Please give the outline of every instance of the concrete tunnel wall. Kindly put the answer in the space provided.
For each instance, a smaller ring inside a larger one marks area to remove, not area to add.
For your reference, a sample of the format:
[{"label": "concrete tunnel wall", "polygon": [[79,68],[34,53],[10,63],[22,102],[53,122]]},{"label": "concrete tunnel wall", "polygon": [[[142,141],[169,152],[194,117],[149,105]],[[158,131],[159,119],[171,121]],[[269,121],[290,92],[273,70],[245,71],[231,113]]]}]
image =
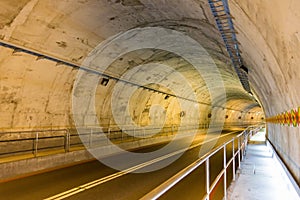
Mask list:
[{"label": "concrete tunnel wall", "polygon": [[[300,39],[299,34],[300,26],[299,22],[300,18],[299,12],[300,2],[291,0],[285,1],[276,0],[272,1],[245,1],[229,0],[232,15],[236,18],[234,21],[238,33],[238,39],[241,44],[242,56],[249,68],[249,72],[250,80],[261,102],[267,118],[288,110],[297,108],[300,104],[300,91],[299,93],[300,77],[299,69],[300,55],[299,51],[300,45]],[[276,124],[268,124],[268,137],[300,184],[300,129],[296,127],[283,126]]]},{"label": "concrete tunnel wall", "polygon": [[[36,57],[23,53],[13,53],[13,50],[3,48],[1,51],[2,62],[1,73],[1,84],[2,88],[1,99],[1,128],[3,131],[48,128],[65,128],[74,126],[71,109],[71,99],[73,84],[78,70],[46,60],[36,60]],[[180,111],[176,98],[172,97],[165,99],[166,94],[158,93],[139,88],[130,100],[130,108],[133,120],[138,124],[147,125],[151,123],[149,118],[152,105],[161,105],[166,111],[166,125],[178,125],[180,122]],[[98,113],[100,122],[104,126],[110,126],[114,124],[111,108],[111,93],[116,82],[111,79],[106,87],[99,84],[97,95],[96,109]],[[260,121],[259,117],[250,110],[252,114],[245,112],[245,114],[232,110],[227,110],[227,114],[226,122],[251,121],[250,119],[253,115],[257,118],[252,121]],[[201,105],[199,114],[200,122],[193,122],[193,117],[190,113],[193,111],[186,111],[186,116],[190,118],[189,123],[208,123],[209,119],[208,114],[212,112],[210,106],[205,105]],[[240,100],[232,99],[228,101],[227,106],[232,104],[231,109],[242,110],[252,103],[251,100],[245,100],[243,105]],[[204,87],[199,91],[200,101],[210,104],[208,90]],[[160,115],[152,115],[153,122],[161,122]],[[182,80],[177,80],[179,86]],[[238,106],[234,106],[238,100],[239,102]],[[217,117],[223,115],[216,113]],[[161,91],[163,88],[156,88]],[[125,88],[132,86],[124,86]]]},{"label": "concrete tunnel wall", "polygon": [[[80,64],[99,43],[116,34],[137,27],[164,27],[183,32],[199,42],[204,47],[214,60],[222,75],[227,94],[226,115],[229,115],[225,122],[239,122],[243,123],[261,120],[264,116],[269,117],[279,113],[300,106],[299,93],[297,89],[299,82],[298,64],[300,60],[299,49],[299,16],[297,11],[300,7],[299,3],[291,0],[283,2],[278,0],[270,2],[256,0],[252,2],[228,0],[232,15],[235,17],[234,24],[238,32],[238,39],[241,44],[242,56],[249,71],[251,86],[262,105],[265,114],[260,109],[257,102],[243,90],[233,70],[222,40],[217,30],[206,0],[184,0],[162,1],[139,0],[105,1],[72,1],[28,0],[16,1],[2,1],[0,8],[0,36],[2,40],[6,41],[72,62]],[[71,108],[73,86],[78,70],[58,63],[20,52],[15,52],[11,49],[0,47],[0,127],[2,131],[25,129],[64,127],[73,127],[74,123]],[[163,51],[143,50],[128,55],[112,64],[109,72],[119,77],[128,70],[143,62],[168,64],[176,69],[182,68],[199,101],[210,104],[209,94],[201,77],[196,76],[190,66],[176,56]],[[165,99],[165,94],[144,90],[139,88],[131,99],[130,106],[133,121],[142,126],[161,121],[160,117],[155,110],[151,109],[151,105],[160,105],[165,108],[166,118],[166,124],[180,124],[180,111],[176,99],[172,97]],[[299,128],[268,124],[268,137],[282,157],[299,183],[300,175],[300,149],[298,145],[300,141]],[[116,82],[111,79],[106,87],[99,84],[97,91],[97,114],[102,125],[111,125],[115,123],[112,117],[110,105],[112,90]],[[212,112],[210,106],[200,105],[200,124],[209,121],[207,115]],[[157,90],[171,92],[166,88],[156,85],[150,87]],[[186,116],[193,122],[193,116],[190,111],[186,111]],[[224,116],[222,109],[217,109],[216,115]],[[174,86],[182,80],[174,80]],[[141,79],[148,78],[144,75]]]},{"label": "concrete tunnel wall", "polygon": [[[245,95],[237,79],[228,63],[230,63],[226,55],[224,47],[212,20],[205,1],[198,3],[191,1],[183,8],[178,9],[181,1],[166,4],[156,11],[158,20],[152,18],[153,10],[159,3],[147,2],[143,6],[132,3],[137,1],[125,1],[120,4],[112,1],[104,2],[89,1],[84,2],[73,2],[71,6],[67,1],[54,2],[50,1],[34,1],[20,2],[12,1],[3,3],[3,10],[1,36],[4,40],[14,42],[23,46],[42,51],[58,57],[80,63],[95,46],[106,38],[117,33],[140,25],[145,26],[160,26],[175,29],[186,32],[202,44],[213,57],[225,77],[228,90],[232,87],[235,91],[231,99],[237,101],[231,105],[242,105],[241,102],[257,104],[253,100]],[[1,68],[2,96],[1,117],[2,129],[10,129],[42,127],[67,127],[73,125],[72,116],[70,112],[71,92],[77,70],[69,67],[45,60],[36,60],[36,57],[22,53],[13,53],[12,50],[3,48],[1,56],[2,64]],[[124,69],[120,70],[120,63],[111,69],[112,73],[118,76],[125,72],[129,62],[138,64],[141,60],[137,57],[130,60],[123,59]],[[209,104],[209,96],[205,89],[202,91],[198,90],[197,94],[203,96],[198,100]],[[154,52],[148,62],[153,62],[164,59],[168,54],[155,56]],[[109,112],[103,105],[99,111],[104,118],[110,118]],[[210,113],[209,108],[200,109],[203,117]],[[176,117],[171,117],[167,123],[176,123]],[[104,94],[98,101],[108,102]],[[176,58],[165,58],[165,62],[172,60],[176,64]],[[155,94],[149,95],[145,92],[146,100]],[[136,112],[136,116],[141,115],[142,110]],[[118,10],[122,10],[126,13],[122,15]],[[245,108],[237,106],[237,111]],[[139,6],[145,7],[147,11],[142,10]],[[190,80],[195,77],[187,74]],[[102,87],[104,93],[109,90]],[[138,20],[144,19],[143,24]],[[197,18],[204,19],[196,22]],[[186,11],[194,9],[192,13]],[[137,13],[130,12],[137,9]],[[204,86],[198,84],[199,89]],[[178,120],[179,109],[176,114]],[[65,12],[70,14],[68,16],[64,15]],[[143,52],[146,56],[149,52]],[[170,16],[164,14],[169,12]],[[182,17],[187,19],[181,21]],[[241,99],[239,93],[243,95]],[[177,109],[172,108],[173,112]]]}]

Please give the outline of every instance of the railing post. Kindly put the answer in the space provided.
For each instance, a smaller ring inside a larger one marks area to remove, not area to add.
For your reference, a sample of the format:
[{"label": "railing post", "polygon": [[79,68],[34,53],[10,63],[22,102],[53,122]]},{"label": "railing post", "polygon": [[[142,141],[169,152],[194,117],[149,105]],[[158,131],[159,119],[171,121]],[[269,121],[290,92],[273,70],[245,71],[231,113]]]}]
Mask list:
[{"label": "railing post", "polygon": [[207,196],[206,200],[209,200],[210,198],[210,180],[209,176],[210,178],[209,163],[209,158],[205,161],[206,169],[205,167],[206,171],[206,190]]},{"label": "railing post", "polygon": [[226,153],[226,143],[224,146],[223,156],[224,162],[223,161],[224,166],[223,164],[224,170],[224,198],[222,199],[227,200],[227,168]]},{"label": "railing post", "polygon": [[107,135],[107,145],[109,143],[110,137],[110,126],[108,126]]},{"label": "railing post", "polygon": [[241,151],[241,146],[240,141],[240,137],[238,137],[238,169],[240,169],[240,167],[241,157],[240,159],[241,153],[240,154]]},{"label": "railing post", "polygon": [[36,132],[35,136],[34,145],[34,157],[37,157],[38,149],[38,134],[40,133]]},{"label": "railing post", "polygon": [[245,134],[246,130],[243,134],[243,137],[241,139],[241,160],[245,159],[244,158],[245,144]]},{"label": "railing post", "polygon": [[65,152],[69,152],[70,146],[70,131],[68,128],[66,131],[65,147]]},{"label": "railing post", "polygon": [[235,143],[233,138],[232,144],[232,148],[233,162],[233,181],[235,181]]},{"label": "railing post", "polygon": [[244,157],[244,147],[245,149],[243,139],[241,139],[241,161],[243,161]]},{"label": "railing post", "polygon": [[245,157],[246,153],[246,150],[248,142],[248,137],[249,133],[248,135],[249,131],[246,131],[245,134],[244,148],[244,152],[243,153]]},{"label": "railing post", "polygon": [[67,152],[67,142],[68,138],[67,140],[68,135],[67,137],[67,130],[64,135],[64,151]]},{"label": "railing post", "polygon": [[92,147],[92,144],[93,140],[92,142],[93,129],[91,127],[90,131],[89,140],[89,147]]}]

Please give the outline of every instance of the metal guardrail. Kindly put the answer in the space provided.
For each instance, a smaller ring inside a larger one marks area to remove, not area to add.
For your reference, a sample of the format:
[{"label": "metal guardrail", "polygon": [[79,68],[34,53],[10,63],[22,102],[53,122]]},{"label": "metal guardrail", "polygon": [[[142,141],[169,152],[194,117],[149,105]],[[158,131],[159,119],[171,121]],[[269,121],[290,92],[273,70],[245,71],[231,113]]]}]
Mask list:
[{"label": "metal guardrail", "polygon": [[[129,126],[125,126],[123,131],[118,127],[113,126],[105,128],[94,127],[90,126],[91,127],[82,127],[79,135],[75,129],[60,129],[38,130],[27,131],[7,132],[0,132],[0,158],[3,158],[11,156],[31,155],[34,157],[42,156],[38,153],[52,154],[57,153],[67,152],[84,148],[84,144],[91,148],[108,145],[107,138],[112,142],[120,143],[140,140],[151,137],[158,137],[171,136],[177,134],[179,130],[178,126],[154,127],[150,128],[144,127],[137,127],[133,128]],[[196,125],[187,125],[183,127],[179,127],[181,132],[196,131],[203,130],[208,128],[210,124],[198,124]],[[152,136],[152,132],[156,130],[158,133]]]},{"label": "metal guardrail", "polygon": [[0,157],[14,155],[20,155],[32,153],[35,158],[38,153],[38,151],[58,149],[67,149],[67,143],[69,135],[69,131],[66,129],[54,129],[50,130],[40,130],[28,131],[6,132],[0,132]]},{"label": "metal guardrail", "polygon": [[[172,136],[178,133],[178,126],[156,127],[149,128],[143,127],[136,127],[134,128],[125,126],[123,131],[118,127],[110,127],[102,129],[98,127],[81,127],[79,135],[74,127],[74,129],[60,129],[38,130],[27,131],[5,132],[0,132],[0,158],[12,156],[16,156],[32,154],[35,157],[39,157],[38,153],[54,151],[55,153],[67,152],[74,147],[84,147],[83,143],[88,145],[88,147],[97,147],[103,145],[108,145],[107,139],[113,142],[129,142],[137,140],[141,140],[152,136],[153,131],[159,132],[152,137]],[[186,131],[199,130],[208,128],[208,124],[200,124],[198,125],[188,125],[184,127],[181,127],[181,131]]]},{"label": "metal guardrail", "polygon": [[[206,190],[206,193],[202,200],[210,200],[210,195],[220,181],[223,176],[225,181],[223,183],[224,189],[224,199],[226,200],[227,194],[227,170],[232,163],[233,176],[233,180],[235,180],[236,166],[236,159],[238,162],[238,168],[240,168],[240,164],[244,157],[246,152],[246,148],[249,139],[252,134],[257,131],[261,129],[263,125],[256,126],[258,127],[252,126],[247,128],[241,133],[227,142],[206,154],[181,171],[147,194],[141,199],[143,200],[150,199],[154,200],[159,198],[179,182],[187,176],[197,169],[203,164],[205,164]],[[223,151],[223,168],[212,183],[210,179],[210,158],[220,151]],[[226,157],[227,150],[227,146],[232,143],[232,157],[228,162]],[[238,142],[238,146],[236,151],[235,149],[235,143],[236,139]]]}]

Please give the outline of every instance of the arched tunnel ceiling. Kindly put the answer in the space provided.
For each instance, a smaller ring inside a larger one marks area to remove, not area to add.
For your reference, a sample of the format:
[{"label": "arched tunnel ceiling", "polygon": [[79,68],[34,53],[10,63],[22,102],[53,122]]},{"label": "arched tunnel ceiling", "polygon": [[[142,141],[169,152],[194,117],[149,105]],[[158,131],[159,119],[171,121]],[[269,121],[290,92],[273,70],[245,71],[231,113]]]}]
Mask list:
[{"label": "arched tunnel ceiling", "polygon": [[[0,35],[2,40],[60,58],[80,65],[91,51],[101,42],[118,33],[139,27],[162,27],[182,32],[200,43],[214,60],[223,78],[227,94],[228,105],[220,105],[231,109],[242,110],[252,107],[258,107],[257,102],[244,91],[232,67],[222,40],[218,31],[206,0],[180,0],[166,1],[126,0],[118,1],[114,0],[100,1],[93,0],[85,1],[75,1],[26,0],[22,1],[1,1]],[[50,114],[65,115],[64,120],[66,124],[70,120],[67,116],[70,109],[69,103],[72,87],[76,72],[68,67],[61,67],[55,63],[45,60],[38,60],[33,56],[23,53],[13,52],[9,49],[1,48],[1,70],[5,73],[1,73],[1,79],[3,80],[2,99],[5,109],[20,113],[33,112],[44,112]],[[145,49],[130,54],[112,64],[107,72],[115,77],[119,77],[131,67],[140,63],[155,62],[165,63],[185,72],[185,76],[189,79],[194,91],[198,94],[197,101],[207,104],[210,100],[207,89],[200,77],[195,76],[193,71],[186,62],[171,53],[149,49]],[[39,106],[27,105],[35,101]],[[59,109],[53,106],[60,101]],[[33,80],[40,84],[33,87]],[[180,80],[174,80],[180,87]],[[42,89],[43,85],[49,89]],[[143,80],[148,77],[139,77]],[[67,96],[62,98],[62,94]]]}]

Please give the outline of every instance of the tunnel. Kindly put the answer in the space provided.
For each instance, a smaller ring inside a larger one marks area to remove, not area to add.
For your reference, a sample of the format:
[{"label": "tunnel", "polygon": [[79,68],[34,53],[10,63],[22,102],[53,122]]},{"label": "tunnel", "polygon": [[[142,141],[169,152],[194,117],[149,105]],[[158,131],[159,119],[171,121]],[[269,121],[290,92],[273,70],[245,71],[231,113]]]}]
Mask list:
[{"label": "tunnel", "polygon": [[[295,0],[251,1],[224,0],[51,0],[1,0],[0,5],[0,156],[1,180],[0,185],[38,174],[49,173],[43,183],[59,177],[50,173],[58,169],[66,170],[70,166],[77,167],[96,159],[113,168],[125,177],[134,157],[145,162],[143,157],[152,156],[151,152],[182,148],[187,149],[199,137],[209,142],[212,136],[221,137],[231,131],[243,131],[250,127],[261,126],[266,133],[266,138],[291,176],[296,185],[300,185],[300,112],[299,73],[300,53],[299,16],[300,2]],[[179,155],[175,160],[166,161],[163,167],[155,166],[135,175],[140,177],[144,172],[146,179],[151,179],[151,174],[168,166],[176,165],[181,159]],[[105,189],[107,194],[116,193],[109,199],[137,199],[141,197],[131,194],[125,197],[107,186],[97,191],[100,196]],[[88,171],[96,170],[88,166],[73,173],[88,173],[81,183],[89,182]],[[200,150],[199,157],[214,149],[214,143]],[[115,160],[108,157],[124,151],[129,153]],[[91,196],[78,196],[78,199],[102,199]],[[41,195],[47,193],[42,183],[39,187]],[[187,143],[177,142],[187,134]],[[158,184],[144,180],[153,188]],[[48,196],[31,198],[29,194],[28,199],[42,199]],[[143,153],[139,158],[134,151]],[[231,146],[238,145],[236,139]],[[24,184],[24,190],[31,185]],[[11,186],[11,192],[18,189]],[[213,199],[223,199],[217,195]],[[119,183],[116,188],[124,186]]]}]

